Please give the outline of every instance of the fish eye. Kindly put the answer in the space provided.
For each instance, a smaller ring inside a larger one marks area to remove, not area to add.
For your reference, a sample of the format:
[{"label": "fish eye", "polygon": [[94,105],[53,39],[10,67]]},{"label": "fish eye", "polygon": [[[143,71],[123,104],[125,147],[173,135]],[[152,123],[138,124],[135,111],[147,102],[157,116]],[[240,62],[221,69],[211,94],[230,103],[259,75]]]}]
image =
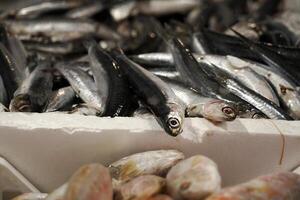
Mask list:
[{"label": "fish eye", "polygon": [[230,107],[224,107],[223,109],[222,107],[222,112],[227,115],[230,116],[234,116],[235,115],[235,111]]},{"label": "fish eye", "polygon": [[180,123],[178,119],[174,118],[170,118],[168,121],[168,124],[170,128],[175,129],[179,128],[180,127]]}]

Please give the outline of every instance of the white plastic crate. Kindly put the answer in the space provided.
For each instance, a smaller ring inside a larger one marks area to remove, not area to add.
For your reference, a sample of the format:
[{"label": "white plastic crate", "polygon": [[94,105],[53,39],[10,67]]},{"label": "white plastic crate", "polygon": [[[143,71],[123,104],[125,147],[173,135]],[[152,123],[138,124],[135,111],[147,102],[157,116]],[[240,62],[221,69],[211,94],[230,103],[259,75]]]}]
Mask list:
[{"label": "white plastic crate", "polygon": [[[234,121],[215,125],[204,119],[195,118],[185,120],[184,131],[181,135],[175,138],[167,135],[161,128],[154,119],[120,118],[105,118],[58,114],[50,114],[0,113],[0,154],[16,168],[35,186],[42,192],[48,192],[65,182],[76,169],[85,163],[99,162],[106,165],[124,156],[143,151],[161,149],[177,149],[184,152],[186,156],[201,154],[208,156],[218,164],[223,180],[223,187],[245,181],[251,178],[278,170],[293,170],[300,165],[300,121],[274,121],[262,119],[258,120],[238,119]],[[283,144],[285,145],[282,159]]]}]

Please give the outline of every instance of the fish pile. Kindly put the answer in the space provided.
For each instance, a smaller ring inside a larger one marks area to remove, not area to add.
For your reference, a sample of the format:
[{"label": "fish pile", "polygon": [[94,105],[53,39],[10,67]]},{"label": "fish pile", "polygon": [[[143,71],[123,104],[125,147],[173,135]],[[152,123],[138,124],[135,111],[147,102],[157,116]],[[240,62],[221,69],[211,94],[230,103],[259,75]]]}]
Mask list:
[{"label": "fish pile", "polygon": [[221,177],[216,163],[209,158],[202,155],[195,155],[186,159],[184,154],[176,150],[155,150],[134,154],[123,158],[106,167],[98,163],[85,165],[78,169],[71,177],[69,181],[49,194],[43,193],[26,193],[16,197],[12,200],[117,200],[219,200],[300,200],[300,175],[290,172],[279,172],[258,177],[247,182],[237,185],[221,189]]},{"label": "fish pile", "polygon": [[0,14],[0,112],[49,112],[114,117],[130,116],[139,117],[153,116],[169,135],[178,136],[184,128],[184,117],[203,117],[216,123],[233,120],[237,117],[242,118],[263,118],[285,120],[300,120],[300,72],[298,64],[300,60],[300,14],[286,9],[283,0],[262,0],[258,1],[246,0],[127,0],[27,0],[14,2]]}]

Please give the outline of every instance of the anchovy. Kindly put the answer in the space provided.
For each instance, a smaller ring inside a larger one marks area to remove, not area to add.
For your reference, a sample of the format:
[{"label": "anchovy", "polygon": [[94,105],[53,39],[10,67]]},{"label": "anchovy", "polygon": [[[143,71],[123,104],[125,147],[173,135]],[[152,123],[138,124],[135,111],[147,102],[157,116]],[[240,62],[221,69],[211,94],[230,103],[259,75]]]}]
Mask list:
[{"label": "anchovy", "polygon": [[288,114],[275,104],[256,92],[248,88],[243,84],[230,75],[230,74],[214,65],[209,65],[211,66],[205,65],[212,70],[214,74],[215,73],[216,80],[221,84],[225,86],[229,91],[238,96],[252,105],[256,108],[261,111],[268,117],[271,119],[279,119],[292,120],[293,118],[288,115]]},{"label": "anchovy", "polygon": [[[105,111],[103,115],[112,117],[128,115],[130,107],[130,95],[129,86],[127,81],[121,71],[120,67],[116,61],[106,52],[100,48],[96,42],[92,41],[88,46],[88,53],[90,58],[91,68],[93,72],[96,85],[99,93],[103,93],[103,88],[105,88],[105,92],[107,91],[108,95],[107,100],[107,104],[105,108]],[[105,74],[104,76],[101,74]]]},{"label": "anchovy", "polygon": [[119,40],[119,35],[105,25],[95,22],[91,20],[83,19],[72,19],[68,18],[62,19],[53,18],[47,19],[18,20],[6,20],[3,22],[7,28],[9,33],[17,36],[22,40],[34,40],[41,41],[45,40],[53,42],[64,42],[73,40],[81,38],[92,35],[101,38],[106,39]]},{"label": "anchovy", "polygon": [[[230,60],[225,57],[221,56],[213,55],[206,55],[192,54],[198,62],[212,63],[217,66],[225,70],[229,73],[235,76],[238,80],[242,82],[251,89],[256,91],[279,106],[279,100],[276,93],[275,93],[273,88],[268,82],[265,77],[262,76],[251,68],[251,64],[243,62],[238,63],[230,62]],[[159,67],[164,67],[168,66],[168,68],[163,70],[161,69],[150,69],[151,72],[159,76],[166,77],[173,79],[179,78],[178,72],[174,71],[174,61],[171,54],[163,53],[150,53],[146,54],[142,54],[135,56],[133,56],[135,60],[139,63],[151,63],[154,65],[157,63],[165,63],[164,65]]]},{"label": "anchovy", "polygon": [[45,112],[51,112],[65,110],[71,107],[74,100],[76,96],[76,94],[72,87],[70,86],[68,87],[60,88],[60,89],[54,92],[53,93],[51,99],[50,99],[46,109]]},{"label": "anchovy", "polygon": [[294,76],[298,74],[296,74],[291,71],[292,70],[288,62],[285,62],[284,58],[274,52],[266,47],[263,47],[259,45],[244,37],[244,36],[232,29],[233,32],[241,38],[254,53],[267,63],[270,68],[271,69],[275,70],[281,74],[285,79],[288,79],[295,83],[294,84],[298,86],[300,85],[300,81],[297,79],[299,78]]},{"label": "anchovy", "polygon": [[49,100],[52,91],[53,81],[53,77],[52,73],[53,71],[52,67],[52,63],[48,61],[40,61],[39,65],[35,68],[33,72],[23,81],[21,85],[17,90],[14,95],[14,97],[10,103],[9,109],[13,112],[19,111],[20,112],[42,112],[47,104]]},{"label": "anchovy", "polygon": [[76,63],[65,63],[59,64],[55,66],[58,71],[66,78],[78,96],[89,106],[98,110],[101,115],[104,112],[108,94],[106,93],[99,94],[97,90],[96,85],[93,79],[87,74],[79,68],[75,67],[81,64],[79,62],[79,64],[75,62]]},{"label": "anchovy", "polygon": [[120,55],[115,56],[116,60],[125,74],[128,78],[134,88],[137,95],[141,98],[154,114],[158,121],[163,127],[166,132],[172,136],[177,136],[182,132],[182,128],[184,120],[185,107],[181,101],[176,96],[166,83],[151,73],[132,61],[127,57],[123,54],[118,54]]}]

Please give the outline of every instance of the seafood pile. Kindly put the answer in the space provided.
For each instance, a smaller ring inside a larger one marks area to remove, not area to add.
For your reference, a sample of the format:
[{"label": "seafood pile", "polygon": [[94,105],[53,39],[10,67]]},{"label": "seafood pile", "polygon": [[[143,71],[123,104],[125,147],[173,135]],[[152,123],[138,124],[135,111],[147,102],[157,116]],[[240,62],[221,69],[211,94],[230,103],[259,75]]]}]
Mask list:
[{"label": "seafood pile", "polygon": [[300,36],[299,13],[287,10],[283,0],[262,0],[258,1],[246,0],[143,0],[139,1],[129,0],[27,0],[15,2],[0,12],[0,112],[50,112],[89,115],[104,117],[119,117],[126,116],[143,117],[154,116],[167,133],[173,136],[179,135],[184,128],[184,117],[203,117],[216,123],[233,120],[237,117],[242,118],[263,118],[285,120],[296,120],[300,118],[300,71],[298,65],[300,57],[299,41]]},{"label": "seafood pile", "polygon": [[106,167],[98,163],[90,164],[81,167],[72,175],[69,181],[49,194],[41,193],[26,193],[14,198],[13,200],[81,200],[182,200],[300,200],[300,175],[290,172],[279,172],[259,177],[242,184],[221,189],[221,177],[216,163],[209,158],[201,155],[195,155],[186,159],[184,154],[176,150],[158,150],[134,154],[123,158]]}]

